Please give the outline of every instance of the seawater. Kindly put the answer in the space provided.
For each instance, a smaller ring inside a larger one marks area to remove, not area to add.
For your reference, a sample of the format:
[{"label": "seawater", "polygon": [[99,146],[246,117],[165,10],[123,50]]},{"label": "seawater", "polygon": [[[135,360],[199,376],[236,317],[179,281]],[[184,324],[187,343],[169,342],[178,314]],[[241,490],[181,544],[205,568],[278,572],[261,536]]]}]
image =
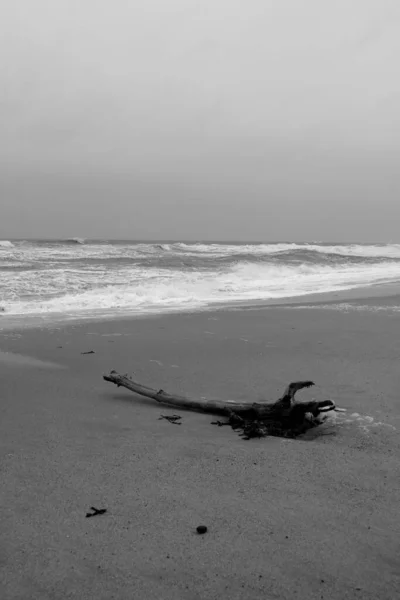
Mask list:
[{"label": "seawater", "polygon": [[183,310],[196,310],[222,304],[282,299],[324,292],[332,292],[400,281],[400,244],[365,244],[273,243],[244,244],[234,243],[147,243],[127,241],[90,241],[76,238],[69,240],[36,240],[0,241],[0,309],[2,315],[12,317],[56,315],[64,318],[158,313]]}]

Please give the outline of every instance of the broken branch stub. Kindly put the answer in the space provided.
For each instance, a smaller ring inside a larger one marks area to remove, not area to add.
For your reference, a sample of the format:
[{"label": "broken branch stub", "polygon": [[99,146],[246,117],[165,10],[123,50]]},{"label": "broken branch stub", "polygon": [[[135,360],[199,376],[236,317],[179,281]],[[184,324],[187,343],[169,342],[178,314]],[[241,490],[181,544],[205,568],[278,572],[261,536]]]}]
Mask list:
[{"label": "broken branch stub", "polygon": [[273,403],[240,403],[228,400],[197,400],[183,396],[169,393],[140,384],[127,377],[112,370],[108,375],[103,376],[104,380],[126,388],[135,393],[169,406],[208,413],[225,415],[229,419],[227,424],[231,425],[233,429],[240,430],[245,439],[270,435],[285,437],[295,437],[322,423],[320,418],[321,414],[331,410],[335,410],[335,405],[331,400],[304,402],[296,402],[294,398],[297,391],[315,385],[311,380],[290,383],[281,398]]}]

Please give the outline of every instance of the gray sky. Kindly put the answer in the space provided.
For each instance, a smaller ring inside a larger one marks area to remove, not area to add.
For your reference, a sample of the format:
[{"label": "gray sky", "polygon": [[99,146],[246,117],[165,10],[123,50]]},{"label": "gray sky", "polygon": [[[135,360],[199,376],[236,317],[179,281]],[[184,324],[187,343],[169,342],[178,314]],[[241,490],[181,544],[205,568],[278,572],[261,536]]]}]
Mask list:
[{"label": "gray sky", "polygon": [[174,239],[400,241],[400,0],[2,0],[0,12],[0,237],[62,237],[66,236]]}]

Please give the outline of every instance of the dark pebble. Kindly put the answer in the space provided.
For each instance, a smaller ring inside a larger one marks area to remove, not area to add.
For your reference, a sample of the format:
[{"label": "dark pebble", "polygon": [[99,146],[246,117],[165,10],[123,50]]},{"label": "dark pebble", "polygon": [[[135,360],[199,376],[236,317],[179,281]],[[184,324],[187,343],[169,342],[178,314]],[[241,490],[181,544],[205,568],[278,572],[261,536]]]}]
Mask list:
[{"label": "dark pebble", "polygon": [[198,534],[203,534],[207,532],[207,527],[203,525],[199,525],[201,526],[198,526],[196,530]]}]

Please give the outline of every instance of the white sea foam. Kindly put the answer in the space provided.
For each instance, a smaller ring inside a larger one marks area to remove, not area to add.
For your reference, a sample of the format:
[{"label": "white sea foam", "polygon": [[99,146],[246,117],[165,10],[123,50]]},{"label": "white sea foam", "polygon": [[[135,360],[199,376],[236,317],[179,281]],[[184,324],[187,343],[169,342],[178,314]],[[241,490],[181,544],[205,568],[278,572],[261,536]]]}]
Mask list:
[{"label": "white sea foam", "polygon": [[334,255],[339,258],[394,259],[400,259],[400,244],[380,245],[363,245],[359,244],[339,245],[300,244],[292,243],[252,244],[195,244],[181,243],[159,244],[147,243],[129,244],[97,243],[77,238],[63,243],[48,242],[39,245],[33,242],[22,242],[14,244],[8,241],[0,241],[0,247],[4,252],[9,251],[16,257],[23,255],[24,260],[40,260],[49,259],[108,258],[121,257],[134,259],[146,256],[153,257],[157,256],[218,258],[235,257],[242,255],[253,256],[257,258],[278,256],[286,254],[308,252],[317,255]]},{"label": "white sea foam", "polygon": [[333,412],[333,411],[327,414],[327,419],[330,423],[340,427],[344,427],[355,426],[360,429],[363,433],[368,434],[373,430],[381,427],[393,430],[397,430],[392,424],[376,421],[374,417],[357,413],[348,414],[347,412]]},{"label": "white sea foam", "polygon": [[185,271],[175,269],[149,268],[128,265],[111,269],[95,266],[81,270],[72,267],[61,269],[51,268],[9,273],[5,271],[2,275],[5,285],[5,298],[1,303],[8,314],[18,315],[62,312],[69,313],[96,310],[118,310],[146,312],[176,308],[200,308],[213,303],[228,303],[234,301],[264,300],[306,295],[310,293],[337,291],[400,279],[400,263],[379,263],[371,265],[348,265],[342,267],[312,264],[295,266],[258,263],[240,262],[211,270],[200,269]]},{"label": "white sea foam", "polygon": [[[351,303],[345,302],[324,304],[319,302],[318,307],[320,309],[347,312],[376,312],[395,313],[400,312],[400,305],[389,304],[387,305],[362,304],[358,301],[357,303]],[[296,306],[296,309],[301,310],[315,310],[315,304],[311,304],[309,305],[302,305]]]},{"label": "white sea foam", "polygon": [[[83,243],[42,242],[8,242],[1,243],[0,266],[0,307],[9,315],[34,315],[60,313],[71,315],[82,313],[87,315],[93,311],[139,313],[202,308],[214,303],[225,304],[238,301],[251,301],[287,298],[321,292],[332,292],[400,280],[400,245],[332,245],[279,243],[275,244],[238,244],[136,243],[87,242]],[[328,263],[324,255],[330,254]]]}]

